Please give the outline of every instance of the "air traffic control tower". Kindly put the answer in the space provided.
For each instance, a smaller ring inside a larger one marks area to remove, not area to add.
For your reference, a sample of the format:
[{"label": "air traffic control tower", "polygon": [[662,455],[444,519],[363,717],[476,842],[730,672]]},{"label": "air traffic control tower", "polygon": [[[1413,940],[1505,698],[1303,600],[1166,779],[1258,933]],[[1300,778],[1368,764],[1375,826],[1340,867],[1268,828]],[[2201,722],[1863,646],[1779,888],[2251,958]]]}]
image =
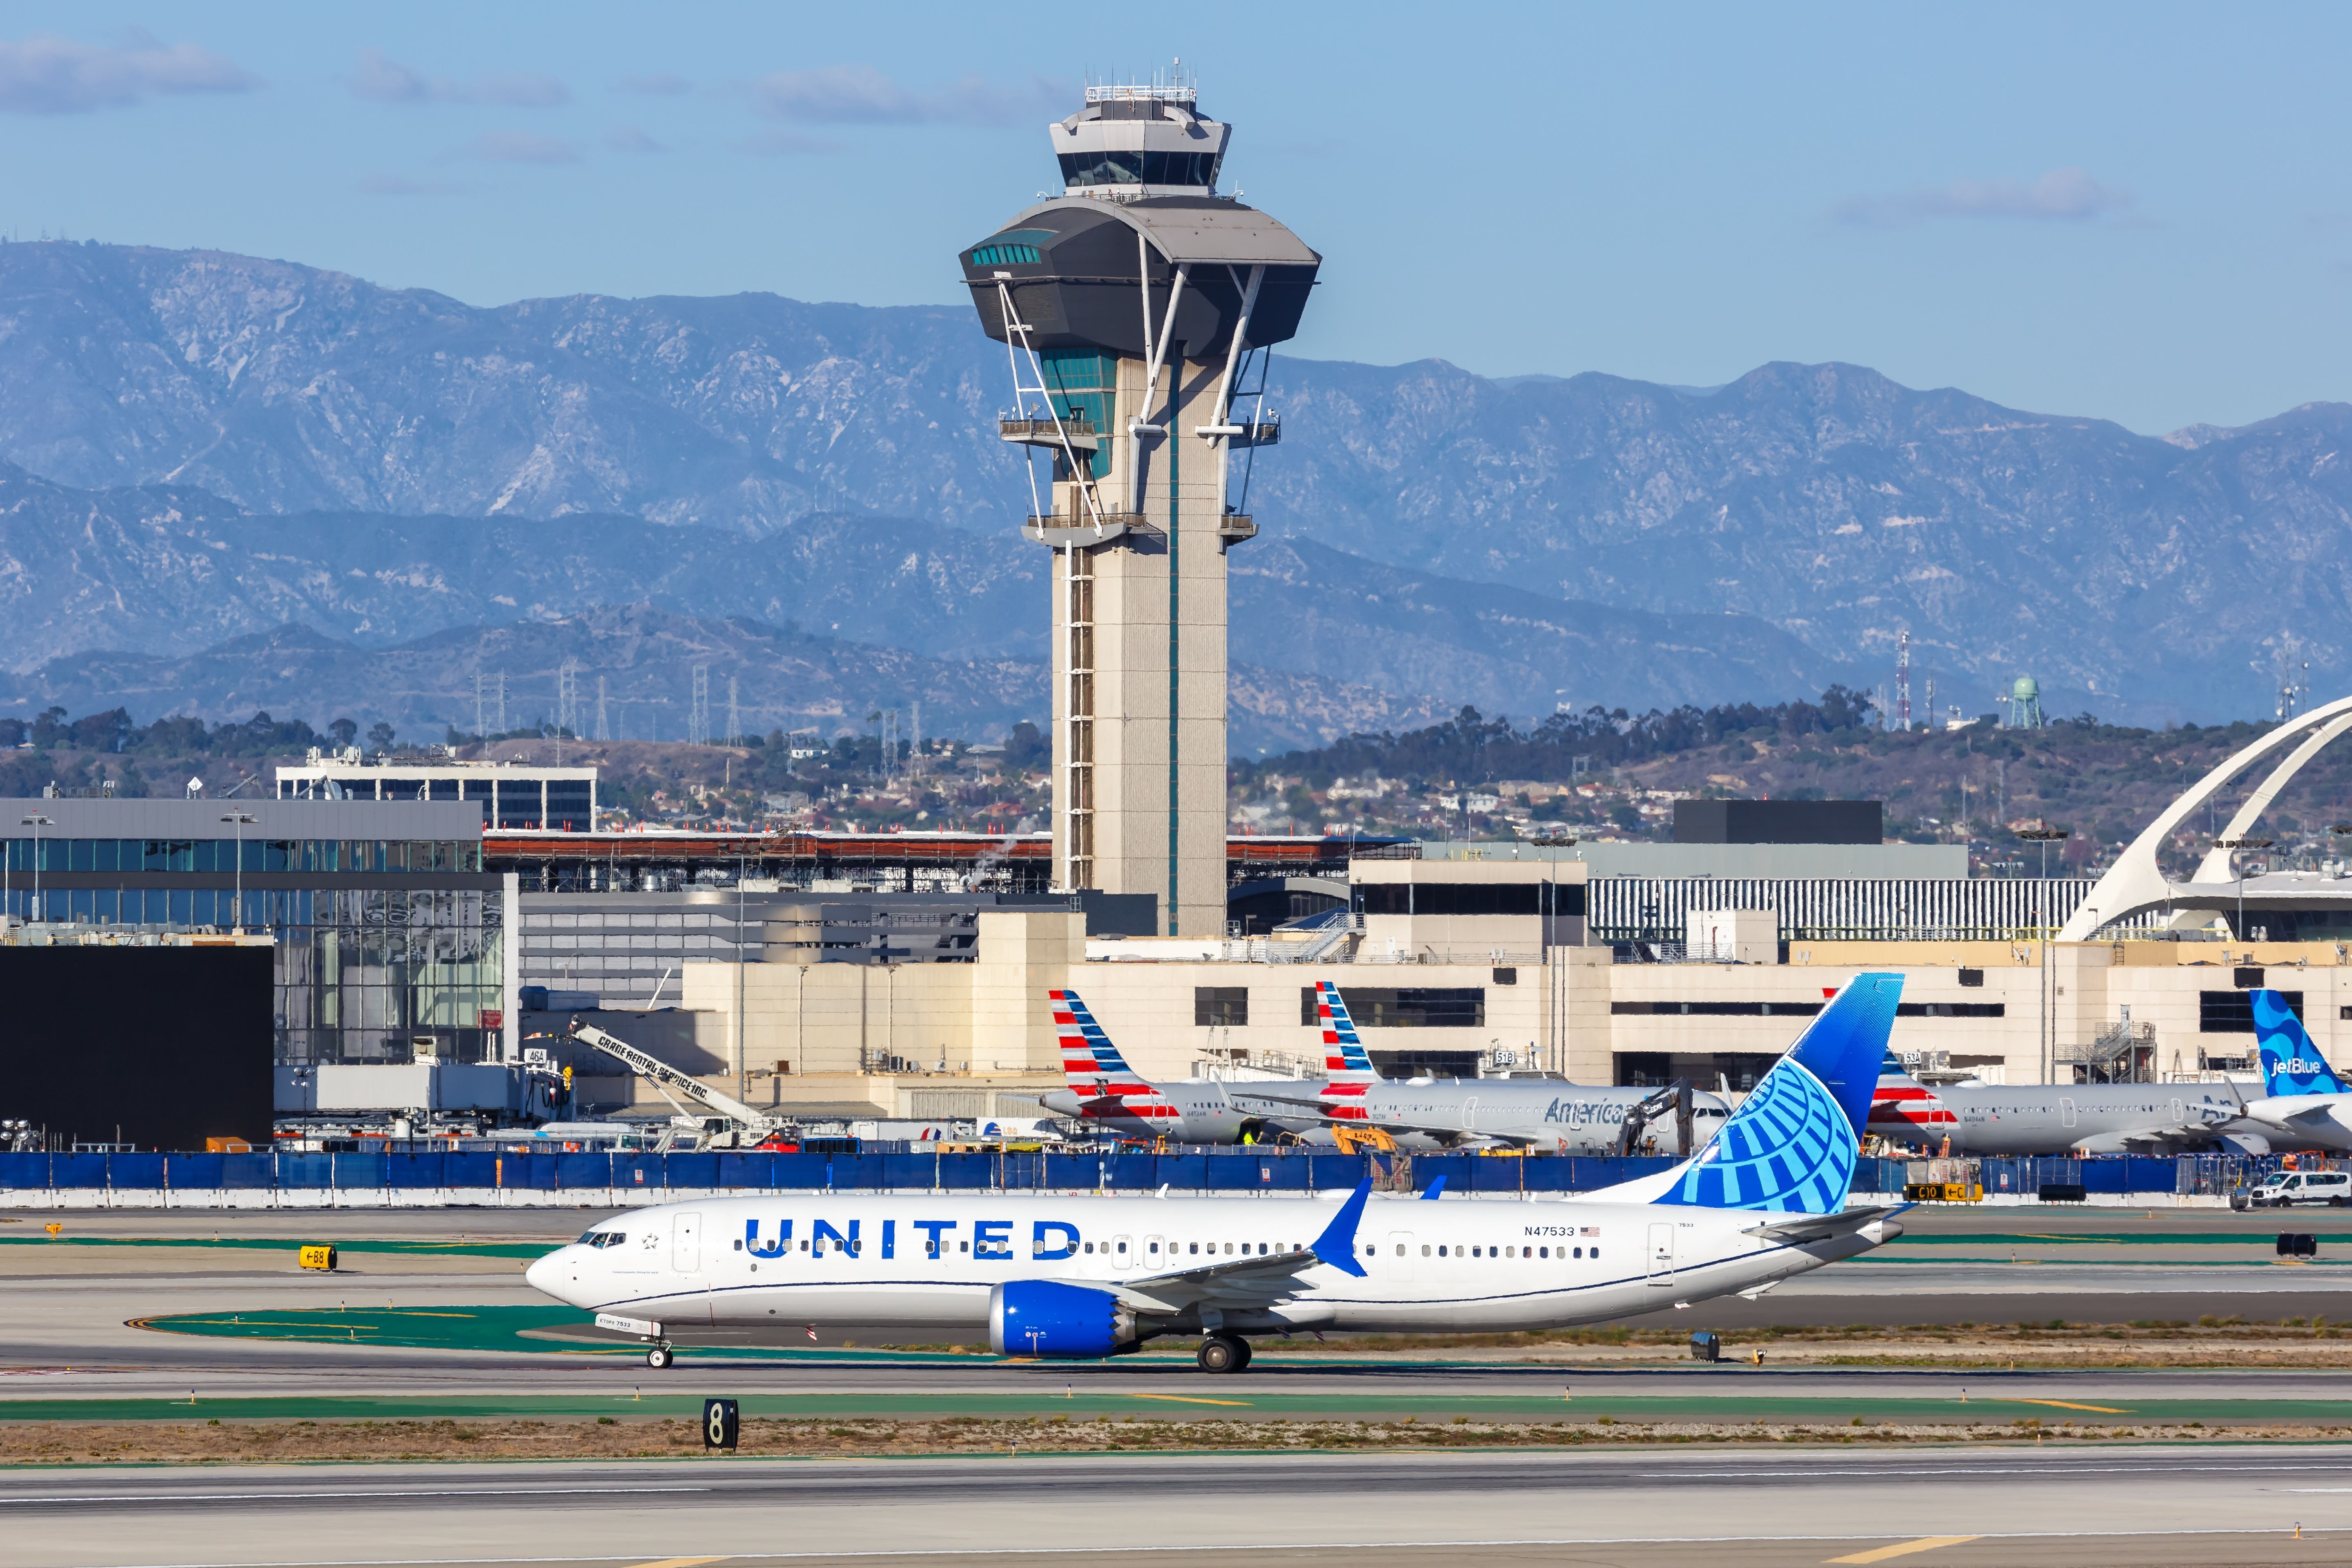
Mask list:
[{"label": "air traffic control tower", "polygon": [[1268,349],[1295,335],[1321,258],[1276,219],[1216,192],[1231,127],[1201,115],[1192,86],[1089,87],[1081,110],[1048,128],[1066,194],[1027,208],[961,254],[965,274],[987,335],[1007,345],[1013,400],[999,433],[1025,452],[1031,489],[1026,537],[1053,550],[1053,726],[1055,886],[1156,897],[1165,934],[1215,937],[1226,930],[1227,550],[1255,536],[1246,488],[1256,450],[1279,440],[1279,422],[1261,412]]}]

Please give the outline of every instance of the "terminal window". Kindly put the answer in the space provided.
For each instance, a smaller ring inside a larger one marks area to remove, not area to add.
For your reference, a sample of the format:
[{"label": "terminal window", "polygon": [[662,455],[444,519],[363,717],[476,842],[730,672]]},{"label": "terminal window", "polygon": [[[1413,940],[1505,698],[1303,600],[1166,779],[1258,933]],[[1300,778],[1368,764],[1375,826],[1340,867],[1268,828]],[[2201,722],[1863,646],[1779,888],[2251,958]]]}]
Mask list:
[{"label": "terminal window", "polygon": [[1580,916],[1585,913],[1585,887],[1578,883],[1361,883],[1354,889],[1355,910],[1365,914],[1436,916],[1536,915]]},{"label": "terminal window", "polygon": [[[2252,1034],[2255,1030],[2250,993],[2237,990],[2221,991],[2207,990],[2200,992],[2200,1033]],[[2299,991],[2279,992],[2293,1015],[2300,1021],[2305,1017],[2305,994]]]},{"label": "terminal window", "polygon": [[1194,987],[1194,1022],[1199,1026],[1246,1026],[1248,1022],[1248,994],[1246,987]]},{"label": "terminal window", "polygon": [[[1360,1027],[1482,1027],[1486,1025],[1484,987],[1373,988],[1342,986],[1340,995],[1354,1023]],[[1319,1023],[1313,986],[1301,987],[1301,1023],[1311,1027]]]}]

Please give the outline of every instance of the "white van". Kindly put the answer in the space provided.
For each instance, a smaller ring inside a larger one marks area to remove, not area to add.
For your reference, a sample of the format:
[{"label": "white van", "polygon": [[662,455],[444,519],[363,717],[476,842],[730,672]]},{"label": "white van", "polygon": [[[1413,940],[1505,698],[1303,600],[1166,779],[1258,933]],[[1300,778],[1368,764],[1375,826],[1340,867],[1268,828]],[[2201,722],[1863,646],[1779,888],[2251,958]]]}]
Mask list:
[{"label": "white van", "polygon": [[2249,1207],[2283,1207],[2299,1205],[2326,1205],[2342,1207],[2352,1202],[2352,1172],[2278,1172],[2257,1185],[2245,1196]]}]

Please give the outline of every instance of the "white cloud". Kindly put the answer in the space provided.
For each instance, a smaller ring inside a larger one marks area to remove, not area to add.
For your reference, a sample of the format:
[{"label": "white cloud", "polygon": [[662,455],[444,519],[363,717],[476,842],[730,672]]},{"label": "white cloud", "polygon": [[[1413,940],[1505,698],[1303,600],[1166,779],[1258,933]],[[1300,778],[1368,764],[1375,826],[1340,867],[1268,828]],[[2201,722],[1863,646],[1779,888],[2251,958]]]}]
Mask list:
[{"label": "white cloud", "polygon": [[824,154],[843,151],[842,144],[830,139],[793,132],[772,130],[759,132],[731,143],[734,151],[761,155]]},{"label": "white cloud", "polygon": [[691,85],[686,78],[676,73],[660,72],[620,78],[613,85],[616,90],[654,96],[672,96],[683,94],[689,90]]},{"label": "white cloud", "polygon": [[363,49],[349,86],[355,96],[383,102],[484,104],[539,108],[560,106],[570,101],[570,91],[559,79],[537,73],[515,73],[467,82],[446,77],[429,77],[384,55],[380,49]]},{"label": "white cloud", "polygon": [[830,124],[944,122],[971,125],[1015,125],[1058,117],[1076,106],[1075,90],[1038,77],[1010,88],[969,73],[945,87],[919,92],[902,86],[867,65],[849,65],[775,73],[755,83],[752,90],[763,115],[789,122]]},{"label": "white cloud", "polygon": [[0,111],[39,114],[65,114],[134,105],[151,95],[250,91],[262,85],[261,79],[192,42],[165,45],[144,32],[132,34],[120,47],[91,46],[51,35],[37,35],[21,41],[0,41]]},{"label": "white cloud", "polygon": [[2050,171],[2030,184],[2009,178],[1985,180],[1961,179],[1942,186],[1894,195],[1849,198],[1832,209],[1842,222],[1867,227],[1895,227],[1943,217],[2085,221],[2130,207],[2136,199],[2131,193],[2101,184],[2081,168],[2067,167]]},{"label": "white cloud", "polygon": [[582,151],[576,143],[524,131],[502,130],[483,133],[452,154],[489,162],[557,164],[581,162]]},{"label": "white cloud", "polygon": [[620,125],[608,131],[604,139],[606,149],[618,153],[648,153],[667,152],[667,148],[641,128],[632,125]]}]

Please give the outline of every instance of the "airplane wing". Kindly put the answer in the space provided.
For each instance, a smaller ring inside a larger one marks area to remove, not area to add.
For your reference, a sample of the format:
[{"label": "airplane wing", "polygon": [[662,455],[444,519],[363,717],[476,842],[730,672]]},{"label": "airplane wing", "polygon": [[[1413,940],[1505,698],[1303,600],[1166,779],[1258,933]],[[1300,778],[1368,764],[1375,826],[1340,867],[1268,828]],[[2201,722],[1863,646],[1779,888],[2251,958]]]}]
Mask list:
[{"label": "airplane wing", "polygon": [[1253,1100],[1303,1108],[1325,1123],[1374,1129],[1393,1134],[1420,1132],[1448,1139],[1472,1138],[1520,1144],[1534,1142],[1528,1137],[1511,1132],[1467,1129],[1429,1121],[1403,1120],[1370,1114],[1359,1105],[1349,1105],[1349,1114],[1342,1116],[1332,1113],[1330,1102],[1284,1096],[1228,1091],[1234,1100]]},{"label": "airplane wing", "polygon": [[1213,1264],[1130,1279],[1071,1281],[1090,1289],[1107,1289],[1143,1310],[1174,1313],[1197,1305],[1239,1309],[1261,1307],[1298,1294],[1297,1279],[1314,1268],[1328,1266],[1360,1278],[1366,1272],[1356,1256],[1356,1233],[1371,1189],[1368,1177],[1345,1200],[1324,1232],[1307,1247],[1289,1252],[1219,1260]]},{"label": "airplane wing", "polygon": [[1888,1219],[1914,1205],[1896,1205],[1846,1209],[1839,1213],[1823,1215],[1801,1215],[1747,1228],[1744,1234],[1790,1245],[1844,1236]]}]

